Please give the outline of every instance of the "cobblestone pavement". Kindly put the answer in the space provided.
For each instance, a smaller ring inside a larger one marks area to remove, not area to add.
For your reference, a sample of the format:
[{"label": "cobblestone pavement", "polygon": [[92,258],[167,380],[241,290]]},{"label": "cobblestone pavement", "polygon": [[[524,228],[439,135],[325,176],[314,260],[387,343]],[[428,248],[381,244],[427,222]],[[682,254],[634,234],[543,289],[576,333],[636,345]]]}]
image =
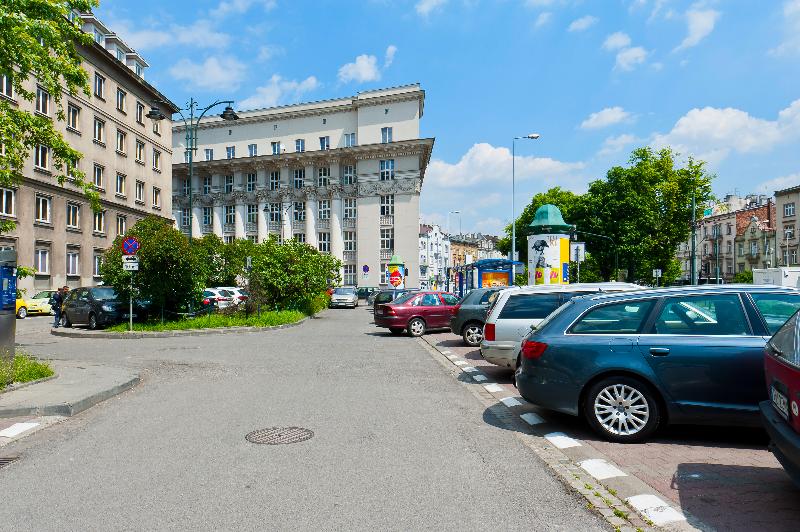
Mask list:
[{"label": "cobblestone pavement", "polygon": [[[639,478],[686,514],[700,523],[694,522],[695,527],[725,530],[797,530],[800,525],[800,507],[797,503],[800,492],[792,483],[775,458],[767,449],[768,438],[763,430],[753,429],[688,426],[674,426],[663,428],[650,442],[622,445],[599,440],[580,419],[531,407],[540,416],[566,434],[587,444],[607,457],[628,474]],[[478,349],[466,347],[459,336],[447,332],[429,334],[424,339],[441,351],[451,352],[466,361],[510,393],[516,394],[512,371],[489,364],[483,360]]]}]

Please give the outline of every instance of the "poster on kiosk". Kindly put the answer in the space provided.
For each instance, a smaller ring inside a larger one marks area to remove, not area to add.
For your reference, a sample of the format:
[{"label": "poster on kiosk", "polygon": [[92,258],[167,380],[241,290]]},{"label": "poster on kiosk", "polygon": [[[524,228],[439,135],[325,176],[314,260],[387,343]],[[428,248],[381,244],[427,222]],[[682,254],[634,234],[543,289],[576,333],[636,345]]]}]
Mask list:
[{"label": "poster on kiosk", "polygon": [[569,284],[569,236],[564,234],[540,234],[528,236],[528,284]]}]

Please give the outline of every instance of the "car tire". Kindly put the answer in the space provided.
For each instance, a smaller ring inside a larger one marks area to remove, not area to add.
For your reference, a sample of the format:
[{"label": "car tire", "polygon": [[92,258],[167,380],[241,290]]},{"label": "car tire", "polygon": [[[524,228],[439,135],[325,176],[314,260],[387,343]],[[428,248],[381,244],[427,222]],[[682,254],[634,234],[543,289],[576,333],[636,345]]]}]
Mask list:
[{"label": "car tire", "polygon": [[28,314],[26,306],[22,306],[17,312],[17,318],[21,319],[25,319],[26,318]]},{"label": "car tire", "polygon": [[479,322],[468,322],[463,328],[462,337],[465,344],[470,347],[478,347],[483,339],[483,329]]},{"label": "car tire", "polygon": [[97,328],[97,319],[95,314],[94,313],[90,313],[88,317],[88,322],[87,322],[89,330],[96,330]]},{"label": "car tire", "polygon": [[424,320],[420,318],[414,318],[408,322],[407,328],[409,336],[414,337],[420,337],[424,335],[426,331],[426,325]]},{"label": "car tire", "polygon": [[625,376],[615,376],[603,379],[592,385],[585,396],[583,407],[584,416],[593,430],[606,440],[621,443],[630,443],[644,440],[656,430],[660,422],[660,407],[655,395],[650,386],[637,379]]},{"label": "car tire", "polygon": [[62,314],[61,321],[61,326],[65,328],[69,328],[72,327],[72,324],[65,314]]},{"label": "car tire", "polygon": [[394,327],[389,329],[392,335],[399,335],[405,330],[402,328],[394,328]]}]

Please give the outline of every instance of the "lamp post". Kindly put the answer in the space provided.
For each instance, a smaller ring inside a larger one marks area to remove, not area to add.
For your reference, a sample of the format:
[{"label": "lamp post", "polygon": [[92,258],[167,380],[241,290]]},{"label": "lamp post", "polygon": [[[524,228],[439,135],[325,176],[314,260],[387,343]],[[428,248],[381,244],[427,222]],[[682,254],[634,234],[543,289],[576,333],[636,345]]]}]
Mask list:
[{"label": "lamp post", "polygon": [[512,140],[512,243],[511,260],[516,262],[516,233],[515,228],[516,224],[515,213],[515,141],[524,139],[531,140],[535,140],[540,138],[539,133],[532,133],[524,136],[514,137]]},{"label": "lamp post", "polygon": [[[218,105],[227,104],[220,116],[222,119],[227,121],[240,119],[232,107],[234,102],[231,100],[218,100],[202,109],[199,109],[199,104],[191,97],[186,108],[177,110],[183,120],[186,130],[186,146],[185,151],[188,161],[189,199],[189,243],[191,244],[193,236],[193,174],[193,166],[194,152],[197,148],[197,130],[201,120],[209,110]],[[146,116],[153,120],[162,120],[167,117],[154,105]],[[195,113],[200,111],[199,117],[195,118]],[[184,110],[188,113],[188,117],[184,114]],[[157,100],[154,104],[162,102]]]}]

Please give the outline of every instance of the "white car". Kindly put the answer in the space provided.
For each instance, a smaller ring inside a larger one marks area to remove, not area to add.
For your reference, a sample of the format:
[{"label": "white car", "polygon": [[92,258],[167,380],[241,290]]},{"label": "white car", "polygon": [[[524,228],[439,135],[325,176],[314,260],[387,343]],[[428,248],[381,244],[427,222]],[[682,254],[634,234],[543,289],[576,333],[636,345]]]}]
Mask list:
[{"label": "white car", "polygon": [[216,290],[225,290],[231,293],[233,297],[233,301],[232,304],[238,304],[243,302],[247,300],[249,296],[245,289],[237,287],[231,287],[225,286],[223,287],[217,287]]},{"label": "white car", "polygon": [[226,308],[234,303],[234,295],[227,290],[219,288],[205,288],[203,292],[203,298],[212,299],[216,301],[218,310]]},{"label": "white car", "polygon": [[349,307],[355,309],[358,305],[359,301],[356,288],[352,286],[336,287],[331,295],[330,308],[339,307]]}]

